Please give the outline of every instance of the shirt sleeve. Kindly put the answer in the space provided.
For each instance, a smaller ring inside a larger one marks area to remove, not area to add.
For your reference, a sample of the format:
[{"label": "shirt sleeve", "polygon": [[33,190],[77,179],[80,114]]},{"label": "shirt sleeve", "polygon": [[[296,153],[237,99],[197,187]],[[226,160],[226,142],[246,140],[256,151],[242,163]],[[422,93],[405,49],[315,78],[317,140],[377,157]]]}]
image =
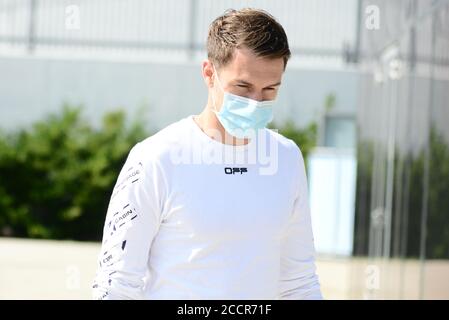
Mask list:
[{"label": "shirt sleeve", "polygon": [[141,144],[137,144],[130,152],[117,180],[111,196],[106,216],[103,232],[103,239],[100,253],[98,257],[98,268],[93,284],[93,299],[142,299],[151,243],[157,232],[160,224],[161,199],[160,192],[156,177],[156,165],[150,161],[143,161],[143,153],[140,149]]},{"label": "shirt sleeve", "polygon": [[316,273],[314,240],[312,231],[310,210],[309,206],[307,180],[303,158],[299,148],[295,145],[298,152],[297,167],[297,181],[296,198],[294,202],[294,207],[290,222],[285,235],[281,244],[281,265],[280,288],[280,299],[305,299],[309,300],[322,299],[319,281]]}]

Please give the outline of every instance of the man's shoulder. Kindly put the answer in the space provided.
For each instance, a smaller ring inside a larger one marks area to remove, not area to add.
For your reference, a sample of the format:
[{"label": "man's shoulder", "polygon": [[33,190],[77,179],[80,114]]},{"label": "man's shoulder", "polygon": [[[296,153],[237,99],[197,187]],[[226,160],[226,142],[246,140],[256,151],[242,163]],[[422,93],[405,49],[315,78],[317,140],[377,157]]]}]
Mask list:
[{"label": "man's shoulder", "polygon": [[286,137],[278,132],[276,129],[270,129],[266,129],[267,134],[269,137],[269,141],[273,141],[277,143],[278,148],[282,151],[295,158],[299,158],[298,157],[302,158],[302,153],[299,146],[291,139]]},{"label": "man's shoulder", "polygon": [[187,121],[187,118],[183,118],[166,126],[152,135],[141,141],[142,145],[150,145],[160,143],[169,143],[175,141],[181,137],[183,137],[189,129]]},{"label": "man's shoulder", "polygon": [[142,160],[149,161],[153,159],[159,159],[171,152],[174,147],[178,145],[189,129],[185,118],[181,119],[168,125],[157,132],[134,145],[130,152],[139,156]]}]

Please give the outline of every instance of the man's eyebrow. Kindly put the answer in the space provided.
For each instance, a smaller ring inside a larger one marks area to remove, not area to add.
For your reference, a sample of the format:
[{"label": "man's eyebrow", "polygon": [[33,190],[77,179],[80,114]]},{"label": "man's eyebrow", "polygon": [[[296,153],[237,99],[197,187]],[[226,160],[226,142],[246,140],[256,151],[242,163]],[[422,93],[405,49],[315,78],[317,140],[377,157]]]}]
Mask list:
[{"label": "man's eyebrow", "polygon": [[[236,82],[250,86],[253,86],[253,84],[244,80],[238,79],[236,79],[235,82]],[[277,82],[277,83],[272,84],[265,87],[265,88],[278,86],[281,85],[281,82]]]},{"label": "man's eyebrow", "polygon": [[236,79],[235,82],[241,83],[249,86],[253,86],[253,84],[251,84],[251,83],[244,80]]},{"label": "man's eyebrow", "polygon": [[268,87],[273,87],[281,85],[281,82],[277,82],[277,83],[267,86]]}]

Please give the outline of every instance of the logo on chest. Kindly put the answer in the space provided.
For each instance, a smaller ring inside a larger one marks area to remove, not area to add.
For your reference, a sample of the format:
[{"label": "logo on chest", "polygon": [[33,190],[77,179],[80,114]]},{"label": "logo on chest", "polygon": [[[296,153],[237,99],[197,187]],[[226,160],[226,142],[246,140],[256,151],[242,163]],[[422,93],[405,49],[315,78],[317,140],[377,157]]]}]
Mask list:
[{"label": "logo on chest", "polygon": [[225,167],[224,170],[225,174],[232,174],[232,175],[236,174],[240,174],[247,173],[247,168],[231,167]]}]

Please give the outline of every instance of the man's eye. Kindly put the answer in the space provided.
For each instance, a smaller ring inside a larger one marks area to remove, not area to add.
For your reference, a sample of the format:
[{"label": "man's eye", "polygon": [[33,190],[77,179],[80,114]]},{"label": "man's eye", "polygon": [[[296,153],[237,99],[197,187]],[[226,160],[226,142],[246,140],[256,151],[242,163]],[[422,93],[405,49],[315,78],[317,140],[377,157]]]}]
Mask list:
[{"label": "man's eye", "polygon": [[239,84],[237,86],[242,88],[246,88],[249,86],[245,85]]},{"label": "man's eye", "polygon": [[265,88],[265,90],[267,90],[272,91],[276,89],[274,88]]}]

